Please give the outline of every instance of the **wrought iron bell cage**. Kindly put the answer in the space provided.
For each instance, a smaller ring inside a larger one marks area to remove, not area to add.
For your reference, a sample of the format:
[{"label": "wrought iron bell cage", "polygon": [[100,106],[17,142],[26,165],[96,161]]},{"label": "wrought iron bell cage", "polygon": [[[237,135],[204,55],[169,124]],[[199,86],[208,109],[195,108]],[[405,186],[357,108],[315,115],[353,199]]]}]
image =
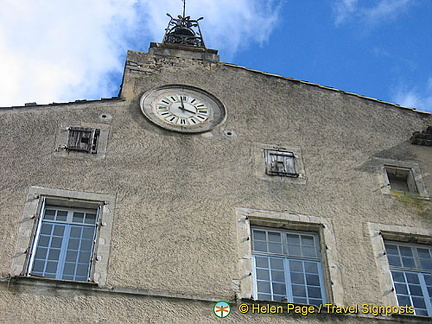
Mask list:
[{"label": "wrought iron bell cage", "polygon": [[206,48],[204,42],[200,28],[198,21],[204,18],[202,17],[198,18],[200,19],[194,20],[190,19],[190,16],[178,16],[178,18],[173,18],[170,14],[166,14],[170,17],[170,20],[164,36],[163,43],[168,43],[188,46],[192,46],[202,48]]}]

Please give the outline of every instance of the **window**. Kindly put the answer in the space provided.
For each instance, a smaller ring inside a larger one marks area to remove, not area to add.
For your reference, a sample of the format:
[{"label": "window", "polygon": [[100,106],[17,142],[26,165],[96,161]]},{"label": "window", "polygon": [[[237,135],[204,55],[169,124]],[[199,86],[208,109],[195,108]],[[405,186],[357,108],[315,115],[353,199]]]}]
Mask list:
[{"label": "window", "polygon": [[71,151],[76,151],[80,152],[96,154],[97,150],[98,139],[100,134],[100,130],[98,129],[82,127],[69,127],[68,141],[66,146],[66,150]]},{"label": "window", "polygon": [[290,177],[298,177],[299,175],[296,169],[295,158],[294,153],[290,152],[275,150],[265,150],[265,154],[266,174],[269,175],[285,176]]},{"label": "window", "polygon": [[385,170],[387,179],[387,185],[393,190],[400,191],[408,193],[418,193],[418,191],[412,170],[410,168],[406,168],[389,166],[385,166]]},{"label": "window", "polygon": [[393,241],[385,241],[386,252],[397,298],[399,306],[414,306],[416,315],[432,316],[432,247],[427,245],[402,243]]},{"label": "window", "polygon": [[99,208],[95,209],[73,208],[60,206],[48,205],[43,204],[38,222],[36,226],[34,241],[32,245],[28,268],[28,275],[64,280],[79,281],[91,281],[92,266],[94,257],[93,253],[95,246],[97,232],[99,213]]},{"label": "window", "polygon": [[326,298],[319,245],[319,239],[317,234],[312,232],[292,231],[287,230],[262,227],[252,227],[252,242],[254,286],[254,298],[258,300],[264,300],[285,301],[306,304],[319,305],[326,302]]}]

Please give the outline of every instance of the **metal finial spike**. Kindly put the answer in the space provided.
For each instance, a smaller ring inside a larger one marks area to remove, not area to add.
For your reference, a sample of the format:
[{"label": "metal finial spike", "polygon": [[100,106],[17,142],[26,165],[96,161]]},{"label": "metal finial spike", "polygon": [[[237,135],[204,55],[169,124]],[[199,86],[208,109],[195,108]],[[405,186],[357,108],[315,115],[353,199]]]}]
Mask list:
[{"label": "metal finial spike", "polygon": [[183,2],[183,17],[187,16],[186,15],[185,13],[186,11],[186,0],[182,0]]}]

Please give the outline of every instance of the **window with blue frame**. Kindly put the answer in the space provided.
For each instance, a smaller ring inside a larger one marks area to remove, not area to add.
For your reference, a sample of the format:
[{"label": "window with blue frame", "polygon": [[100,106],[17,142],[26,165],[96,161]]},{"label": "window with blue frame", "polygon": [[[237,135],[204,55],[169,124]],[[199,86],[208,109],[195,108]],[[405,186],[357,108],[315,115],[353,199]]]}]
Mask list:
[{"label": "window with blue frame", "polygon": [[317,234],[312,232],[292,231],[262,227],[252,227],[252,242],[253,264],[254,290],[254,299],[259,300],[265,300],[280,301],[304,304],[318,305],[326,303],[326,296],[319,244],[319,238]]},{"label": "window with blue frame", "polygon": [[417,244],[411,244],[392,241],[385,241],[386,251],[399,306],[414,306],[416,316],[417,315],[432,316],[432,246]]},{"label": "window with blue frame", "polygon": [[28,266],[28,274],[31,276],[36,276],[55,279],[86,282],[91,280],[91,276],[93,261],[93,254],[97,232],[98,220],[98,209],[86,209],[47,205],[42,207],[39,219],[36,228],[35,234]]}]

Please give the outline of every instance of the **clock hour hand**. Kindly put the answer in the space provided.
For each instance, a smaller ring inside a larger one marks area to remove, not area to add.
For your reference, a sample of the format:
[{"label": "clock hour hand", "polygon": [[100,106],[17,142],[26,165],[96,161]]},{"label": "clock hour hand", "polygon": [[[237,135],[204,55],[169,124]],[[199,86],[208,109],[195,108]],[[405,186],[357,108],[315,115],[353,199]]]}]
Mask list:
[{"label": "clock hour hand", "polygon": [[180,97],[181,101],[181,107],[179,107],[180,110],[190,112],[188,113],[196,114],[196,112],[194,112],[185,108],[184,105],[182,97]]}]

